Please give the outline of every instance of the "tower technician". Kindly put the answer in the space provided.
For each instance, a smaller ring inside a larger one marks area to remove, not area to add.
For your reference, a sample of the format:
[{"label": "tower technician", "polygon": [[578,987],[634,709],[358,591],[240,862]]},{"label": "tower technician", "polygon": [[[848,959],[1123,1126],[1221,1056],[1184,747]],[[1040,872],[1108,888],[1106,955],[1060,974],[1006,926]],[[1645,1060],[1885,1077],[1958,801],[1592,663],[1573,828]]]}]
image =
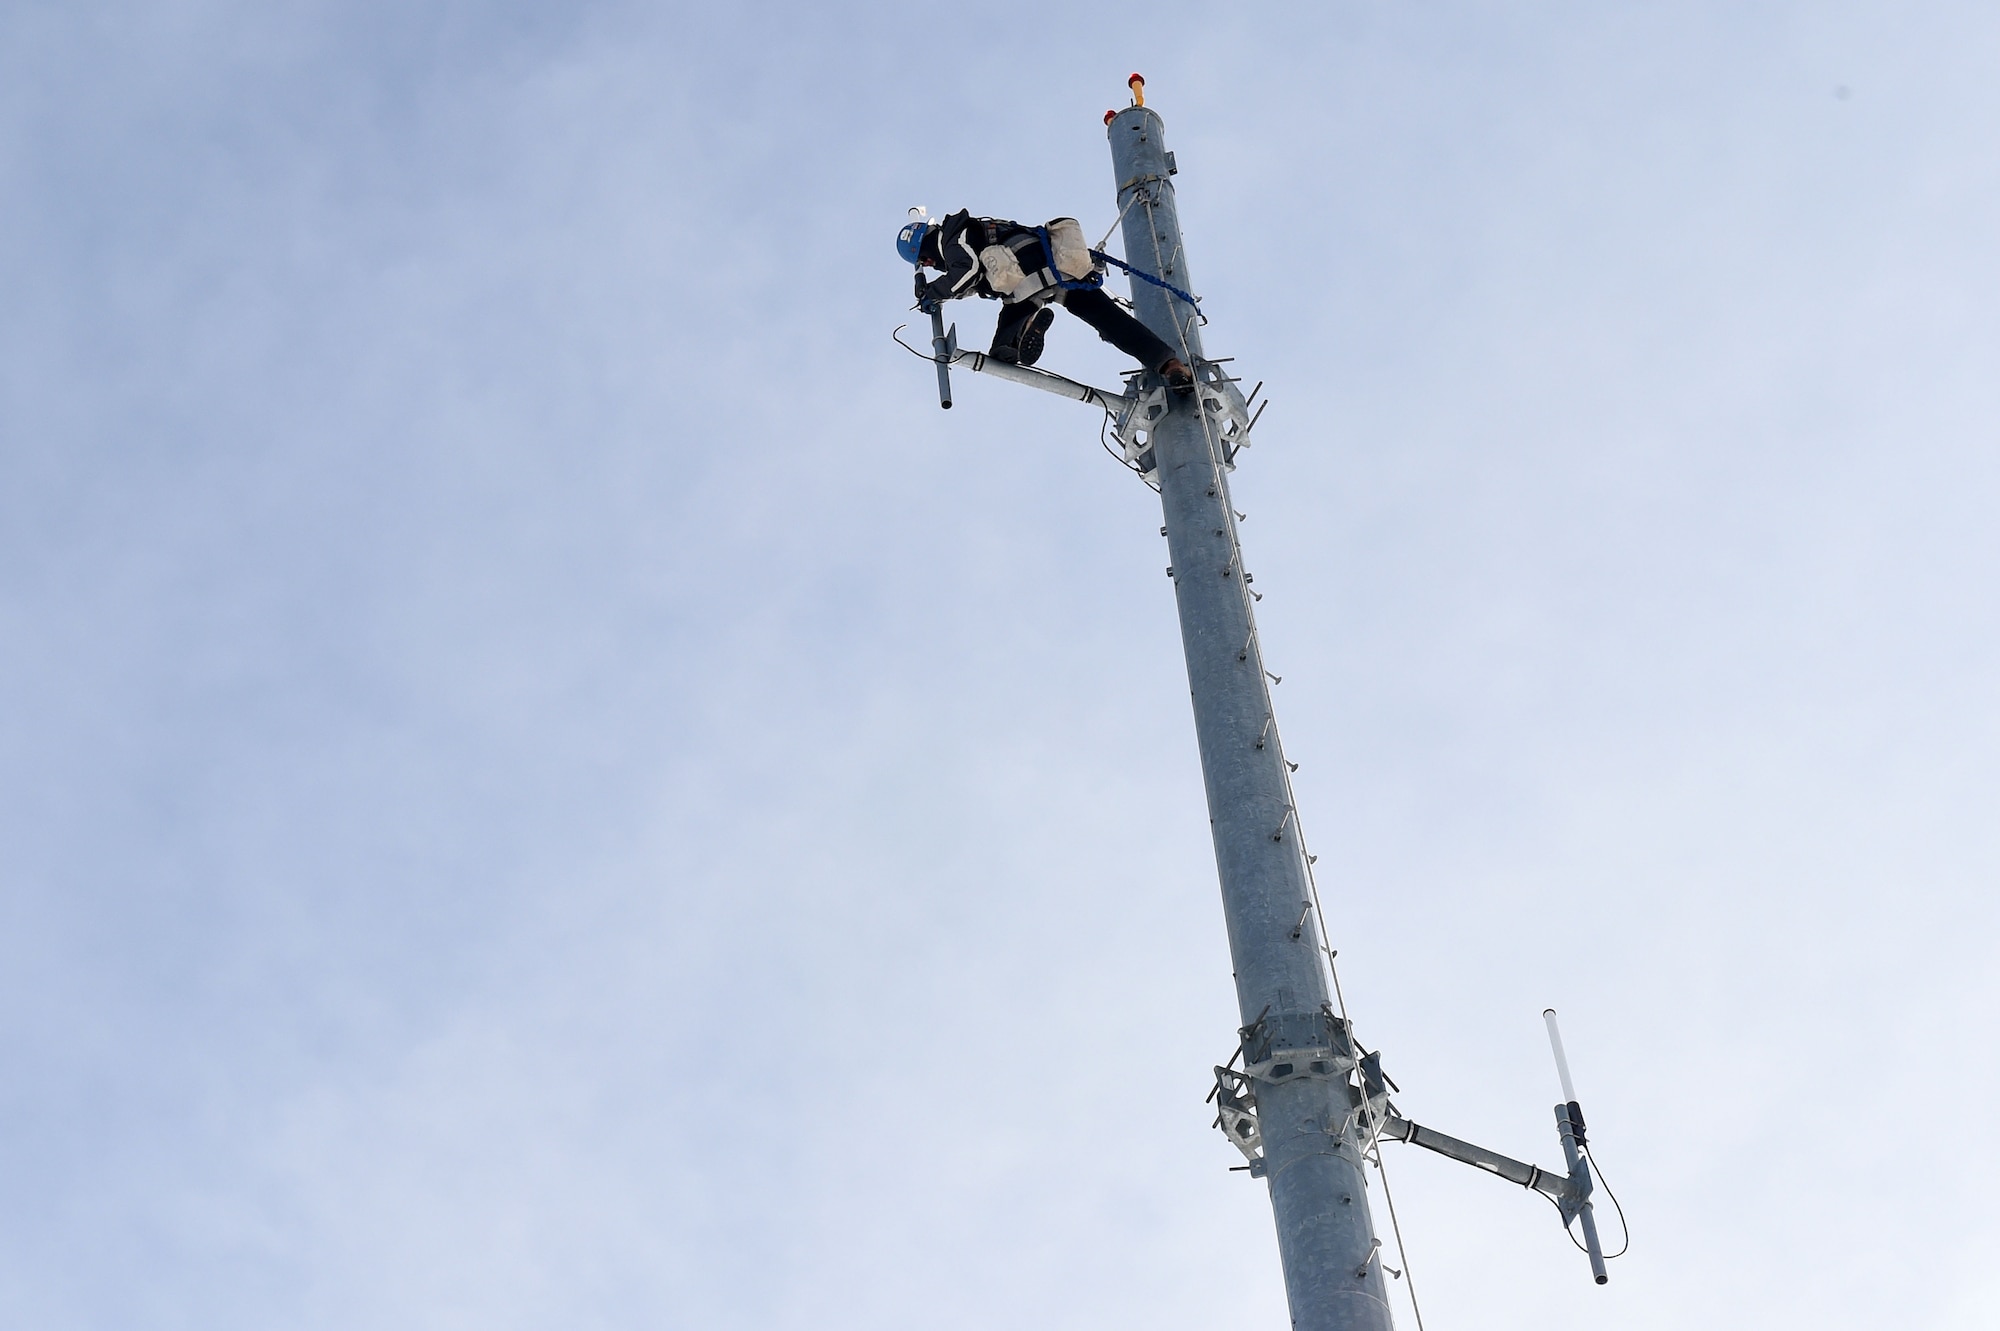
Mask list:
[{"label": "tower technician", "polygon": [[[923,217],[905,224],[898,236],[898,254],[916,266],[915,292],[919,305],[927,310],[944,301],[974,296],[1004,301],[989,354],[995,360],[1032,367],[1040,358],[1057,303],[1097,331],[1100,337],[1164,378],[1175,390],[1191,391],[1194,376],[1177,351],[1102,290],[1105,268],[1088,246],[1075,219],[1057,218],[1041,228],[998,218],[974,217],[963,209],[936,222]],[[942,276],[927,279],[924,269],[941,270]]]}]

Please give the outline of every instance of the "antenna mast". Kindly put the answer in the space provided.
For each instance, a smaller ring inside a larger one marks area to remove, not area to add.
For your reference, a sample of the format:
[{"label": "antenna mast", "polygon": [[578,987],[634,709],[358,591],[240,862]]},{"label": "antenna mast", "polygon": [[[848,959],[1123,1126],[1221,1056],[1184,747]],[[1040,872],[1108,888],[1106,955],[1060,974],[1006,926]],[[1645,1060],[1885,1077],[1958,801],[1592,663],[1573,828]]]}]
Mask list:
[{"label": "antenna mast", "polygon": [[1152,387],[1159,413],[1144,438],[1161,499],[1238,998],[1243,1076],[1254,1082],[1254,1131],[1262,1147],[1249,1172],[1268,1181],[1293,1326],[1299,1331],[1388,1331],[1392,1325],[1363,1176],[1364,1119],[1349,1079],[1357,1061],[1346,1021],[1332,1006],[1302,842],[1256,628],[1228,484],[1231,456],[1221,436],[1227,403],[1219,387],[1223,369],[1204,358],[1197,309],[1179,293],[1193,290],[1171,180],[1177,169],[1158,113],[1143,105],[1143,81],[1134,76],[1135,103],[1107,121],[1127,261],[1180,290],[1135,281],[1132,300],[1138,318],[1198,368],[1196,391],[1185,397]]}]

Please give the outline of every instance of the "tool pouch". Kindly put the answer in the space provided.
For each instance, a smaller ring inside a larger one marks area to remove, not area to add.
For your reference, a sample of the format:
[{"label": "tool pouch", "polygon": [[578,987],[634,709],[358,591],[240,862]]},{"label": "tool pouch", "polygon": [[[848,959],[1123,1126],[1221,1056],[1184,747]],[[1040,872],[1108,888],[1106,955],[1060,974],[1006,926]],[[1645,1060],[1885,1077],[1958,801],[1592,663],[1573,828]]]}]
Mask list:
[{"label": "tool pouch", "polygon": [[992,244],[979,251],[979,257],[988,285],[1002,296],[1011,299],[1027,278],[1013,249],[1003,244]]},{"label": "tool pouch", "polygon": [[1079,222],[1073,218],[1056,218],[1047,223],[1046,228],[1052,252],[1049,257],[1056,271],[1065,278],[1076,281],[1088,278],[1095,272],[1095,262]]}]

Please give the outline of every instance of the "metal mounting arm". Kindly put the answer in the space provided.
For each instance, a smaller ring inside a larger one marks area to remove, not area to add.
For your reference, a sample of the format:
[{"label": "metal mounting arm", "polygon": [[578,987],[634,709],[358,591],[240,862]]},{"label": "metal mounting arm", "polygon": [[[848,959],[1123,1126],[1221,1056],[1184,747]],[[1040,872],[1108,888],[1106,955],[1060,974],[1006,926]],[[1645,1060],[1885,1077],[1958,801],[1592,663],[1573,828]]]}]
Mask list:
[{"label": "metal mounting arm", "polygon": [[[1381,1136],[1421,1147],[1482,1169],[1524,1187],[1541,1193],[1562,1207],[1567,1220],[1581,1199],[1578,1189],[1570,1178],[1460,1140],[1402,1118],[1391,1116],[1384,1121]],[[1586,1181],[1584,1187],[1586,1194],[1590,1184]]]},{"label": "metal mounting arm", "polygon": [[[1123,462],[1157,491],[1159,487],[1152,438],[1153,430],[1170,412],[1164,386],[1146,387],[1137,371],[1130,372],[1126,388],[1118,392],[1097,388],[1051,372],[1009,362],[957,346],[955,324],[947,331],[937,305],[927,306],[933,322],[933,356],[939,379],[941,406],[950,407],[949,367],[954,365],[1100,408],[1111,418],[1111,431],[1121,447]],[[1250,431],[1262,413],[1261,405],[1254,410],[1219,362],[1196,358],[1198,409],[1205,422],[1204,428],[1220,446],[1222,467],[1233,471],[1236,454],[1250,443]]]},{"label": "metal mounting arm", "polygon": [[1137,400],[1131,392],[1116,392],[1095,388],[1050,372],[994,359],[986,354],[964,349],[958,345],[956,325],[945,327],[940,307],[932,303],[923,307],[933,321],[932,354],[927,356],[901,338],[902,325],[892,333],[892,338],[915,356],[935,363],[941,407],[948,409],[952,406],[949,369],[953,365],[962,365],[972,370],[1094,406],[1117,418]]},{"label": "metal mounting arm", "polygon": [[983,353],[959,348],[954,345],[951,363],[963,365],[975,371],[1095,406],[1116,415],[1130,400],[1123,394],[1095,388],[1050,372],[997,360]]},{"label": "metal mounting arm", "polygon": [[1393,1115],[1384,1120],[1380,1136],[1413,1144],[1481,1169],[1543,1195],[1556,1203],[1566,1227],[1579,1219],[1595,1283],[1604,1284],[1608,1279],[1589,1197],[1594,1189],[1590,1169],[1577,1147],[1568,1105],[1557,1105],[1555,1111],[1569,1172],[1566,1177],[1457,1139]]}]

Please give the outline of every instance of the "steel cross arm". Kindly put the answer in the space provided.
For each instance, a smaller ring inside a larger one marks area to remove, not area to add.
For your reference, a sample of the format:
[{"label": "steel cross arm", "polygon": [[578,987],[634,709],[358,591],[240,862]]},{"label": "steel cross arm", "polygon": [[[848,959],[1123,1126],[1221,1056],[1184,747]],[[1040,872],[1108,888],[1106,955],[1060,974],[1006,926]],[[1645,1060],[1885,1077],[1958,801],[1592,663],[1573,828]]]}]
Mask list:
[{"label": "steel cross arm", "polygon": [[1381,1136],[1406,1142],[1477,1167],[1524,1187],[1541,1193],[1557,1203],[1567,1215],[1584,1199],[1569,1178],[1462,1141],[1393,1115],[1384,1120]]},{"label": "steel cross arm", "polygon": [[1066,398],[1096,405],[1114,415],[1131,400],[1122,393],[1112,393],[1045,371],[997,360],[983,353],[960,349],[950,363],[964,365],[975,371],[1031,387]]}]

